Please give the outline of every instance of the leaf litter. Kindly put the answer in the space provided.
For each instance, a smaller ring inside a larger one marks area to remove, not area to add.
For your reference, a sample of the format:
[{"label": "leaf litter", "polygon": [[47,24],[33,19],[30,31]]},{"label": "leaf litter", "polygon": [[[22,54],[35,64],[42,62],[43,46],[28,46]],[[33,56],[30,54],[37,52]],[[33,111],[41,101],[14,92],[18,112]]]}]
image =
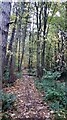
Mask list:
[{"label": "leaf litter", "polygon": [[16,96],[16,100],[14,104],[14,109],[11,109],[7,111],[9,114],[13,119],[20,118],[20,119],[25,118],[34,118],[34,119],[35,120],[35,118],[40,118],[39,119],[41,118],[41,120],[43,119],[46,120],[53,120],[52,115],[54,113],[49,110],[49,107],[46,102],[43,102],[42,97],[43,96],[42,93],[39,92],[36,88],[34,84],[34,82],[33,78],[27,75],[26,76],[26,72],[25,70],[23,71],[25,75],[22,75],[24,76],[20,79],[17,79],[14,84],[13,86],[6,88],[4,88],[4,91],[8,93],[14,93]]}]

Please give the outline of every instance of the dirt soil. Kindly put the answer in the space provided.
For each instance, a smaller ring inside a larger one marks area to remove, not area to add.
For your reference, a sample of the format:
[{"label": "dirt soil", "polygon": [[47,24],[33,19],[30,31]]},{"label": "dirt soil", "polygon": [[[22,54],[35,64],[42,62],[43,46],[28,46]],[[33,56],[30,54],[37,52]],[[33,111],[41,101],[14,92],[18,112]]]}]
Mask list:
[{"label": "dirt soil", "polygon": [[7,91],[8,93],[12,93],[16,95],[16,102],[14,104],[14,109],[12,109],[8,110],[8,112],[13,119],[18,118],[24,119],[27,118],[27,119],[34,118],[34,120],[40,119],[40,120],[44,119],[45,120],[53,120],[52,117],[52,113],[50,112],[53,112],[49,110],[49,107],[46,102],[43,102],[42,97],[43,96],[36,88],[34,84],[34,82],[33,78],[27,75],[25,70],[24,69],[23,74],[24,74],[21,79],[17,79],[14,84],[13,86],[6,88],[4,88],[4,91]]}]

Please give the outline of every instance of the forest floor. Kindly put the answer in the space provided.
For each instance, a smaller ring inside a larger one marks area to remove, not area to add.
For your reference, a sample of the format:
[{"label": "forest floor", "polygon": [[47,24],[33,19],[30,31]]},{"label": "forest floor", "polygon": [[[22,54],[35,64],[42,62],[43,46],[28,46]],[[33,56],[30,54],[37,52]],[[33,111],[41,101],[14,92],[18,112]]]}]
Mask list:
[{"label": "forest floor", "polygon": [[34,120],[38,120],[36,119],[43,120],[41,119],[48,120],[52,120],[52,115],[49,109],[49,107],[46,102],[43,102],[42,97],[43,96],[42,93],[39,92],[36,88],[34,84],[34,80],[33,77],[31,77],[27,75],[25,70],[23,70],[23,74],[22,78],[16,80],[13,86],[6,88],[4,88],[4,91],[7,91],[7,93],[12,93],[16,95],[16,101],[14,105],[14,106],[16,109],[11,110],[13,109],[8,110],[8,112],[13,119],[18,118],[26,118],[31,119],[29,118],[34,118]]}]

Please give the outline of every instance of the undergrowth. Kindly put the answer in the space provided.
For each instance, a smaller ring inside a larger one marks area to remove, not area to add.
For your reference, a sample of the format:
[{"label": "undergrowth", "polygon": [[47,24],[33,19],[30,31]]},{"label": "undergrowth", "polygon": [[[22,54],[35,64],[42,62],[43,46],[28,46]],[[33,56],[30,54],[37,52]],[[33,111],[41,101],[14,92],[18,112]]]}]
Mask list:
[{"label": "undergrowth", "polygon": [[10,93],[5,93],[2,91],[0,91],[0,101],[2,101],[2,119],[0,120],[12,120],[10,115],[8,114],[10,113],[5,113],[9,110],[12,110],[14,108],[15,110],[14,102],[15,104],[16,96],[14,94]]},{"label": "undergrowth", "polygon": [[[10,79],[10,77],[9,73],[10,75],[9,71],[9,67],[7,65],[4,70],[3,77],[3,84],[4,82],[7,87],[9,82]],[[14,70],[14,75],[15,79],[20,78],[21,78],[22,72],[23,71],[18,71],[17,66],[16,67]],[[13,82],[13,81],[12,80],[12,82]]]},{"label": "undergrowth", "polygon": [[35,80],[35,84],[37,89],[38,89],[42,92],[44,93],[43,98],[43,100],[47,102],[50,107],[50,110],[53,110],[55,114],[54,113],[55,117],[54,115],[54,120],[66,120],[67,114],[66,106],[67,104],[66,91],[65,86],[65,82],[57,81],[57,80],[61,75],[62,74],[57,71],[56,72],[46,71],[44,75],[41,80]]},{"label": "undergrowth", "polygon": [[0,99],[2,102],[2,110],[3,112],[8,110],[8,109],[12,108],[15,101],[16,100],[16,96],[14,94],[10,93],[5,93],[1,91],[0,92]]}]

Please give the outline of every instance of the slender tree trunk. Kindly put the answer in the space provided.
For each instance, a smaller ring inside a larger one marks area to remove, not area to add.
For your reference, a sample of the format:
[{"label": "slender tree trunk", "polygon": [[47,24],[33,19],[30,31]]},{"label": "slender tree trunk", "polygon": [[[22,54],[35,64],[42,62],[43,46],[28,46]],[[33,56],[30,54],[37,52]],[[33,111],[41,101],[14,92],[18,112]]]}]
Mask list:
[{"label": "slender tree trunk", "polygon": [[58,37],[58,53],[60,53],[60,41]]},{"label": "slender tree trunk", "polygon": [[14,60],[13,62],[14,56],[12,54],[10,59],[9,66],[9,78],[8,83],[13,83],[14,82],[16,78],[14,74]]},{"label": "slender tree trunk", "polygon": [[[12,31],[11,39],[8,47],[8,52],[10,49],[11,53],[12,54],[8,54],[7,57],[7,65],[9,61],[9,81],[7,82],[14,82],[15,77],[14,74],[14,62],[13,64],[14,60],[13,61],[14,58],[13,53],[14,55],[13,50],[13,48],[12,47],[14,39],[16,27],[17,18],[16,16],[14,27]],[[10,61],[9,59],[10,56]]]},{"label": "slender tree trunk", "polygon": [[21,43],[21,23],[20,21],[19,28],[19,37],[18,35],[19,39],[18,43],[19,41],[19,45],[18,48],[19,46],[18,55],[18,71],[20,71],[20,55]]},{"label": "slender tree trunk", "polygon": [[[65,19],[66,17],[65,22],[65,31],[67,34],[67,2],[66,0],[65,7],[66,8],[65,15]],[[65,46],[66,52],[66,58],[65,56],[66,62],[66,69],[67,67],[67,36],[65,36],[65,42],[66,46],[65,44],[66,48]],[[66,97],[66,101],[67,99],[67,79],[65,79],[65,87],[66,95],[65,93]],[[65,108],[67,111],[67,100],[66,103],[66,108]]]},{"label": "slender tree trunk", "polygon": [[[2,19],[0,19],[0,92],[2,89],[2,30],[1,29]],[[0,100],[0,112],[2,112],[2,100]],[[2,14],[0,10],[0,18],[2,18]],[[1,115],[0,118],[1,120]]]},{"label": "slender tree trunk", "polygon": [[[7,61],[6,59],[7,64],[9,67],[9,81],[7,82],[11,82],[9,83],[14,82],[15,77],[14,72],[14,53],[13,48],[14,50],[13,46],[14,38],[16,30],[17,16],[17,8],[16,10],[16,16],[14,24],[12,31],[12,32],[9,45],[8,47],[8,51],[10,51],[8,55],[7,53]],[[9,60],[9,58],[10,58],[10,59]],[[8,65],[8,63],[9,63],[9,64]]]},{"label": "slender tree trunk", "polygon": [[48,48],[47,55],[46,65],[46,69],[49,70],[50,68],[50,55],[51,47],[51,43]]},{"label": "slender tree trunk", "polygon": [[23,39],[22,44],[22,53],[20,63],[20,71],[21,69],[22,63],[24,55],[25,42],[26,35],[27,25],[24,27],[24,29],[22,33],[22,41]]},{"label": "slender tree trunk", "polygon": [[61,31],[61,42],[62,40],[61,47],[61,53],[62,51],[61,55],[62,53],[61,60],[61,65],[62,63],[61,69],[63,72],[64,68],[64,44],[63,33]]},{"label": "slender tree trunk", "polygon": [[[21,2],[21,7],[19,11],[19,13],[21,11],[21,16],[19,16],[18,26],[20,27],[18,28],[18,37],[20,38],[18,40],[19,40],[19,51],[18,51],[18,70],[20,72],[21,69],[21,65],[22,63],[21,63],[22,61],[21,61],[21,54],[20,54],[20,51],[21,51],[21,30],[22,30],[21,25],[22,25],[22,17],[23,17],[24,9],[25,8],[24,2]],[[22,17],[21,17],[22,16]],[[24,52],[24,51],[23,51]]]},{"label": "slender tree trunk", "polygon": [[52,68],[52,63],[53,63],[52,59],[53,57],[53,53],[51,53],[51,70]]},{"label": "slender tree trunk", "polygon": [[31,50],[31,29],[30,27],[29,38],[29,59],[28,64],[29,72],[31,72],[32,65],[31,62],[31,53],[32,55]]},{"label": "slender tree trunk", "polygon": [[[17,19],[17,15],[16,17],[13,29],[12,28],[12,32],[10,42],[8,48],[8,52],[10,50],[12,53],[12,46],[14,39],[16,27]],[[6,63],[8,64],[9,60],[10,54],[8,54],[7,57]]]},{"label": "slender tree trunk", "polygon": [[15,53],[15,64],[14,67],[16,65],[17,61],[17,54],[18,42],[18,38],[16,38],[15,43],[15,51],[14,49]]},{"label": "slender tree trunk", "polygon": [[39,33],[39,22],[38,21],[39,21],[38,17],[39,19],[38,10],[38,6],[36,4],[36,10],[37,14],[36,18],[37,17],[37,77],[40,77],[40,46]]},{"label": "slender tree trunk", "polygon": [[43,70],[45,65],[44,64],[45,52],[45,33],[46,29],[47,17],[47,5],[45,5],[44,8],[44,25],[43,38],[42,48],[41,61],[41,76],[43,76]]},{"label": "slender tree trunk", "polygon": [[31,57],[32,61],[32,70],[33,68],[33,62],[34,56],[33,58],[34,52],[33,48],[34,46],[34,14],[33,17],[33,25],[32,36],[32,59]]},{"label": "slender tree trunk", "polygon": [[57,66],[57,62],[56,64],[57,57],[57,53],[56,42],[54,44],[54,57],[55,69]]}]

